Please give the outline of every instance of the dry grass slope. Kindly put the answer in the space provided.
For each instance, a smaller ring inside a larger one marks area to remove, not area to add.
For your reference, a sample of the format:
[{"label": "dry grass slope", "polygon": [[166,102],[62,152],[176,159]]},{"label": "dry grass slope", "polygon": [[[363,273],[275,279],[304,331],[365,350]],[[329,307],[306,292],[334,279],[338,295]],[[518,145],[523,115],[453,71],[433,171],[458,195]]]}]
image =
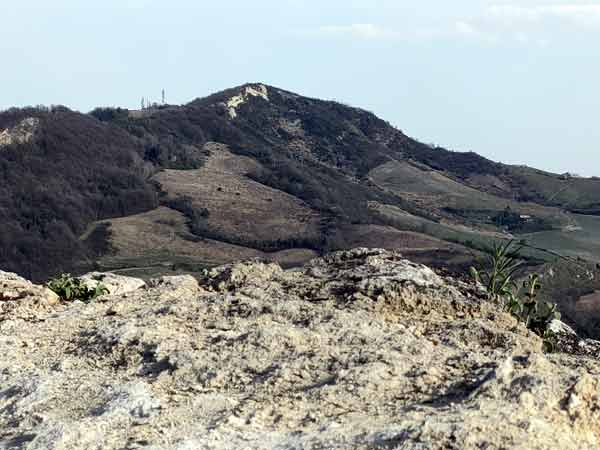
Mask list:
[{"label": "dry grass slope", "polygon": [[230,153],[224,145],[208,144],[207,148],[210,152],[210,156],[202,168],[197,170],[165,170],[154,176],[171,199],[187,195],[192,199],[195,207],[208,209],[207,226],[222,235],[238,239],[272,241],[294,238],[311,238],[319,235],[320,216],[302,201],[295,197],[252,180],[245,175],[249,172],[260,169],[260,165],[252,159]]},{"label": "dry grass slope", "polygon": [[[517,202],[512,200],[495,196],[470,187],[454,180],[438,171],[422,168],[408,162],[396,161],[390,161],[370,171],[369,177],[377,186],[409,199],[430,211],[434,211],[441,216],[447,215],[442,209],[447,208],[470,211],[502,211],[508,206],[513,210],[522,214],[542,218],[548,220],[557,226],[564,226],[570,224],[571,220],[565,212],[556,208],[542,206],[537,204]],[[465,221],[461,217],[460,221]]]},{"label": "dry grass slope", "polygon": [[442,267],[447,270],[460,272],[472,265],[479,252],[460,245],[441,240],[425,234],[411,231],[402,231],[389,226],[369,225],[350,225],[342,227],[339,231],[340,237],[345,246],[352,248],[360,247],[375,248],[383,248],[387,250],[396,250],[402,252],[402,255],[413,261],[437,267]]},{"label": "dry grass slope", "polygon": [[293,249],[267,254],[257,250],[210,239],[199,239],[190,233],[185,216],[179,212],[163,206],[148,212],[93,224],[82,238],[83,240],[101,224],[109,222],[109,245],[114,251],[110,254],[101,257],[96,263],[104,270],[111,270],[121,273],[140,276],[145,278],[163,273],[182,272],[194,272],[200,269],[230,262],[256,258],[277,262],[285,267],[298,266],[317,256],[316,252],[306,249]]}]

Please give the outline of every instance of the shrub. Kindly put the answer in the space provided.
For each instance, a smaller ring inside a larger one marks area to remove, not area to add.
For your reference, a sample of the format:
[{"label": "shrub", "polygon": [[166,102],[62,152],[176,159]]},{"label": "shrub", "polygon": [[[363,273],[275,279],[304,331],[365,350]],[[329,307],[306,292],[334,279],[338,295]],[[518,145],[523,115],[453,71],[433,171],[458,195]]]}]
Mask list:
[{"label": "shrub", "polygon": [[551,348],[551,335],[547,328],[552,320],[560,318],[556,305],[536,298],[541,287],[538,274],[530,274],[519,287],[514,280],[515,275],[522,265],[519,254],[524,245],[515,245],[513,240],[503,244],[495,245],[489,253],[486,269],[480,270],[472,267],[471,272],[475,280],[483,285],[492,299],[501,303],[511,314],[524,323],[526,327],[542,337],[547,345]]},{"label": "shrub", "polygon": [[537,299],[538,292],[541,288],[538,274],[530,274],[527,279],[523,282],[520,291],[515,295],[510,295],[508,298],[507,307],[511,313],[524,322],[527,327],[541,336],[545,336],[549,325],[552,320],[561,318],[557,310],[557,305]]},{"label": "shrub", "polygon": [[110,122],[118,119],[125,120],[128,118],[129,112],[127,109],[120,108],[104,107],[97,107],[88,114],[103,122]]},{"label": "shrub", "polygon": [[73,277],[69,274],[63,274],[58,277],[51,280],[47,283],[47,287],[53,291],[64,300],[71,301],[79,300],[87,303],[99,296],[108,293],[108,289],[101,283],[98,283],[95,288],[89,288],[80,278]]}]

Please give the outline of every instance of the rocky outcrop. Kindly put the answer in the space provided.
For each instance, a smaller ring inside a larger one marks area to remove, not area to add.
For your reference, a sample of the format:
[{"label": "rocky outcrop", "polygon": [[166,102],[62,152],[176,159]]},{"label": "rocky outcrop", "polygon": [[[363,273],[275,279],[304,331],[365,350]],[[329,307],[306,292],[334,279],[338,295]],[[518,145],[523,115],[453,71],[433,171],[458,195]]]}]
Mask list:
[{"label": "rocky outcrop", "polygon": [[243,104],[247,102],[249,98],[254,97],[259,97],[266,101],[269,101],[269,96],[268,90],[266,86],[261,84],[253,86],[247,86],[243,88],[239,95],[234,96],[229,99],[226,104],[228,111],[230,119],[235,119],[237,116],[237,109]]},{"label": "rocky outcrop", "polygon": [[552,337],[549,343],[555,350],[573,355],[588,356],[595,358],[600,358],[600,341],[589,339],[581,339],[571,327],[559,320],[553,320],[547,329],[552,333]]},{"label": "rocky outcrop", "polygon": [[90,304],[76,302],[38,309],[34,318],[5,313],[0,324],[0,448],[39,449],[336,449],[592,449],[600,447],[600,363],[593,357],[543,353],[541,340],[481,296],[476,287],[436,275],[431,269],[404,260],[398,253],[359,249],[316,259],[302,269],[285,271],[275,264],[248,262],[209,270],[198,282],[190,277],[165,277],[126,294],[103,295]]},{"label": "rocky outcrop", "polygon": [[35,285],[14,273],[0,271],[0,323],[5,320],[14,319],[24,319],[35,320],[44,311],[51,311],[53,306],[59,304],[59,297],[53,292],[46,287]]},{"label": "rocky outcrop", "polygon": [[0,147],[16,144],[22,144],[32,141],[39,126],[39,119],[32,117],[23,119],[20,123],[13,127],[5,130],[0,130]]},{"label": "rocky outcrop", "polygon": [[110,273],[92,272],[81,277],[81,279],[89,289],[95,289],[100,284],[106,289],[108,294],[115,295],[123,295],[146,287],[146,283],[142,280],[137,278],[123,276]]}]

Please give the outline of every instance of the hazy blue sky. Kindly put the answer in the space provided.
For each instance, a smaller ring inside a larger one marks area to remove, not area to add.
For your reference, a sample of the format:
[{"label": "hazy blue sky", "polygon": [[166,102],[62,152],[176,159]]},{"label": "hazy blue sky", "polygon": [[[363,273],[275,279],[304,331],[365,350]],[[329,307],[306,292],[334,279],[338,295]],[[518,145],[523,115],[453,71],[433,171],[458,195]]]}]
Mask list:
[{"label": "hazy blue sky", "polygon": [[0,108],[32,104],[63,104],[86,112],[96,105],[138,106],[142,95],[158,100],[163,87],[170,103],[180,103],[249,81],[260,81],[310,96],[333,99],[371,110],[412,136],[456,150],[472,150],[504,163],[522,163],[560,172],[569,171],[589,175],[600,175],[600,1],[559,2],[555,3],[521,0],[505,3],[482,0],[112,0],[93,2],[77,0],[18,0],[4,4],[0,32]]}]

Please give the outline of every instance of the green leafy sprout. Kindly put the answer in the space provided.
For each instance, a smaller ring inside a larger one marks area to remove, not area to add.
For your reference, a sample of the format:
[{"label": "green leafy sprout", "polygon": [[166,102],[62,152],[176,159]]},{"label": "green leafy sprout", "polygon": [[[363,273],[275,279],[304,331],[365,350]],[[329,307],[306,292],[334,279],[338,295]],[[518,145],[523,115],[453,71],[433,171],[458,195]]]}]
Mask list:
[{"label": "green leafy sprout", "polygon": [[510,241],[504,244],[494,244],[487,258],[486,264],[487,270],[479,271],[475,268],[471,266],[471,273],[474,279],[485,287],[488,293],[496,300],[503,298],[515,290],[516,284],[514,281],[514,276],[521,267],[523,263],[518,256],[523,247],[521,244],[515,246],[514,241]]},{"label": "green leafy sprout", "polygon": [[108,289],[101,283],[99,283],[93,288],[88,287],[80,278],[74,277],[67,273],[68,274],[63,274],[51,280],[47,283],[47,287],[53,291],[62,299],[68,301],[73,301],[78,300],[87,303],[101,295],[108,293]]}]

